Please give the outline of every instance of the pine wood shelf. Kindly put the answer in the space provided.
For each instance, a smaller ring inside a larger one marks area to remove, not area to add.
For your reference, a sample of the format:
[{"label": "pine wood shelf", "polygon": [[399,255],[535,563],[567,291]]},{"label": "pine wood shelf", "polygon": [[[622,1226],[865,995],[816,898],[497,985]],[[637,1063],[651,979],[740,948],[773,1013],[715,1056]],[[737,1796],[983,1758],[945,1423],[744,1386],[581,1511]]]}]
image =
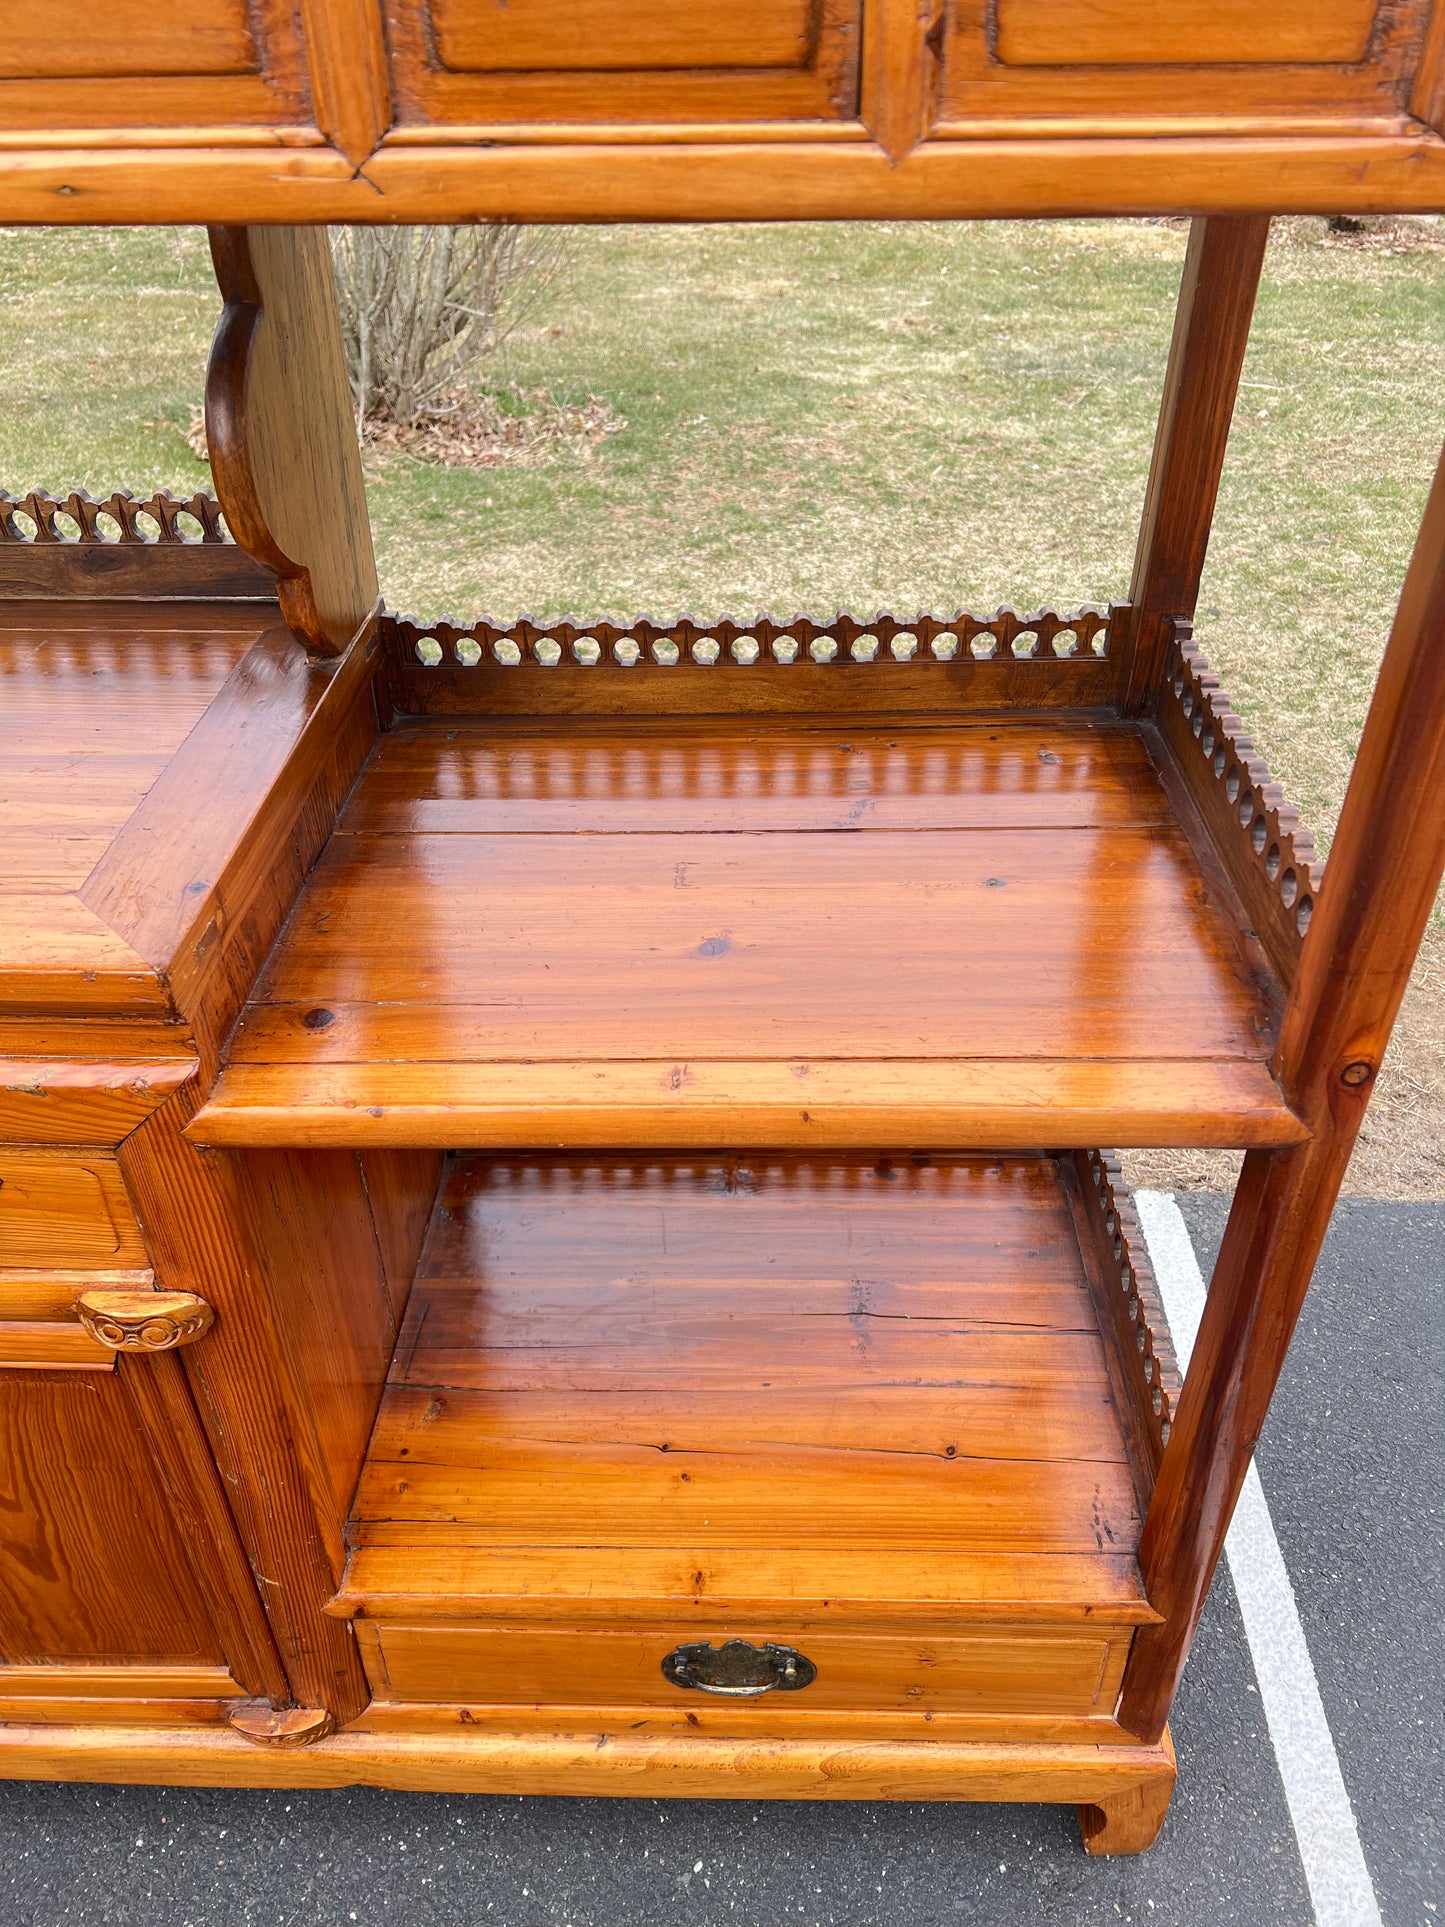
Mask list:
[{"label": "pine wood shelf", "polygon": [[1284,1145],[1304,1135],[1268,1070],[1277,987],[1185,835],[1140,729],[1103,714],[1048,711],[873,718],[673,718],[662,727],[603,720],[418,719],[381,738],[231,1041],[227,1069],[191,1134],[212,1145],[559,1147],[905,1145],[932,1148],[1066,1143]]},{"label": "pine wood shelf", "polygon": [[[660,1661],[677,1643],[738,1637],[799,1645],[819,1668],[793,1724],[818,1732],[839,1714],[866,1715],[879,1736],[922,1729],[922,1714],[1013,1715],[1109,1725],[1132,1628],[1153,1621],[1135,1558],[1151,1463],[1126,1380],[1093,1226],[1103,1212],[1089,1173],[1071,1159],[797,1158],[611,1160],[455,1158],[445,1176],[352,1509],[350,1566],[333,1611],[353,1615],[379,1699],[505,1706],[600,1704],[666,1730],[728,1709],[665,1680]],[[1155,1298],[1141,1314],[1173,1370]]]}]

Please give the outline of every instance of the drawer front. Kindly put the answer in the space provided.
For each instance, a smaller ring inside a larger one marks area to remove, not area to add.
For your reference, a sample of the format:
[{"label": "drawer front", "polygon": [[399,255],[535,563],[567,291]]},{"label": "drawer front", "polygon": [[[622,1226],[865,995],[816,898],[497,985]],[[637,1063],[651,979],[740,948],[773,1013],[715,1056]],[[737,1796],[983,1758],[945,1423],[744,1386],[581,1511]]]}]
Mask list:
[{"label": "drawer front", "polygon": [[125,1270],[144,1267],[148,1261],[115,1159],[98,1154],[36,1150],[0,1150],[0,1267],[33,1267],[58,1270],[80,1267]]},{"label": "drawer front", "polygon": [[1097,1631],[989,1629],[943,1638],[770,1627],[576,1629],[417,1625],[358,1620],[356,1629],[374,1693],[379,1700],[502,1706],[570,1705],[692,1708],[726,1703],[720,1697],[674,1684],[663,1673],[663,1661],[678,1645],[741,1638],[760,1648],[770,1642],[794,1648],[816,1668],[816,1677],[799,1691],[769,1691],[746,1704],[777,1704],[791,1711],[909,1711],[1083,1715],[1112,1713],[1129,1640],[1129,1629]]}]

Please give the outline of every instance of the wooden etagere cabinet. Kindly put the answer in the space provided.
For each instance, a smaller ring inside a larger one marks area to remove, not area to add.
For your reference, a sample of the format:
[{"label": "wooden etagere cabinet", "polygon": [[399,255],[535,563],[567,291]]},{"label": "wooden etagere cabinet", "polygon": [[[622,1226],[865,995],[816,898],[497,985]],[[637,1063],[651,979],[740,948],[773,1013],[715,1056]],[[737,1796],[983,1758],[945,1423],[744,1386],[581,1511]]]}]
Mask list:
[{"label": "wooden etagere cabinet", "polygon": [[[5,835],[0,873],[0,1404],[6,1532],[0,1543],[0,1773],[77,1779],[696,1795],[1045,1800],[1076,1804],[1091,1852],[1138,1852],[1160,1827],[1174,1777],[1168,1710],[1445,859],[1445,469],[1434,485],[1328,867],[1229,708],[1190,627],[1269,220],[1221,212],[1192,228],[1133,579],[1107,607],[418,625],[380,605],[324,237],[297,224],[212,230],[223,307],[206,392],[216,498],[0,498]],[[584,17],[576,59],[614,61],[626,110],[816,115],[879,82],[878,18],[825,6],[800,57],[793,15],[740,8],[680,24],[637,8],[625,48]],[[1190,1370],[1183,1383],[1113,1146],[1239,1146],[1245,1166]],[[462,7],[387,20],[396,102],[438,123],[594,101],[580,80],[502,66],[551,56],[543,8],[513,8],[499,44]],[[940,18],[942,130],[984,100],[1074,102],[1048,8],[996,10],[1001,61],[980,61],[965,10]],[[1278,16],[1259,73],[1319,58],[1395,73],[1423,16],[1396,8],[1388,33],[1345,7]],[[302,97],[283,22],[246,16],[261,75],[215,83],[231,114]],[[661,86],[662,51],[695,33],[708,71]],[[1229,10],[1185,13],[1227,64]],[[1111,61],[1116,10],[1093,10],[1089,58]],[[1294,113],[1320,79],[1259,81]],[[312,47],[312,88],[361,111]]]}]

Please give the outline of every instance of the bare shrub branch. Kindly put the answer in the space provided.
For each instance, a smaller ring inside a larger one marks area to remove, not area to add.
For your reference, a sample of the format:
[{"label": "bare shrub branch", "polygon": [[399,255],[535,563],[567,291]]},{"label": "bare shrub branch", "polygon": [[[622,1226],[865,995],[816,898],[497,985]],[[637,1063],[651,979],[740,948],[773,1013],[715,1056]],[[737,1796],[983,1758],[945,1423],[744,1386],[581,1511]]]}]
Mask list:
[{"label": "bare shrub branch", "polygon": [[466,376],[497,350],[528,313],[562,261],[566,239],[561,231],[497,223],[470,227],[343,227],[330,232],[347,359],[359,433],[377,421],[418,429],[454,414],[466,395]]}]

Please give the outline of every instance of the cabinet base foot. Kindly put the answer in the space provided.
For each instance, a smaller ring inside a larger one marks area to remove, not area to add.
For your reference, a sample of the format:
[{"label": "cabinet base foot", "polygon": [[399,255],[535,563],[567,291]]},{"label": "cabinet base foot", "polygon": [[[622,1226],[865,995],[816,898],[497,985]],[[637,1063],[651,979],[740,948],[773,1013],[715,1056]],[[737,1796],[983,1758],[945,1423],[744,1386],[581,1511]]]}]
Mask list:
[{"label": "cabinet base foot", "polygon": [[1163,1738],[1160,1769],[1123,1790],[1093,1802],[1078,1805],[1078,1813],[1084,1847],[1090,1855],[1101,1856],[1140,1854],[1152,1846],[1161,1829],[1173,1790],[1176,1774],[1172,1745],[1167,1732]]}]

